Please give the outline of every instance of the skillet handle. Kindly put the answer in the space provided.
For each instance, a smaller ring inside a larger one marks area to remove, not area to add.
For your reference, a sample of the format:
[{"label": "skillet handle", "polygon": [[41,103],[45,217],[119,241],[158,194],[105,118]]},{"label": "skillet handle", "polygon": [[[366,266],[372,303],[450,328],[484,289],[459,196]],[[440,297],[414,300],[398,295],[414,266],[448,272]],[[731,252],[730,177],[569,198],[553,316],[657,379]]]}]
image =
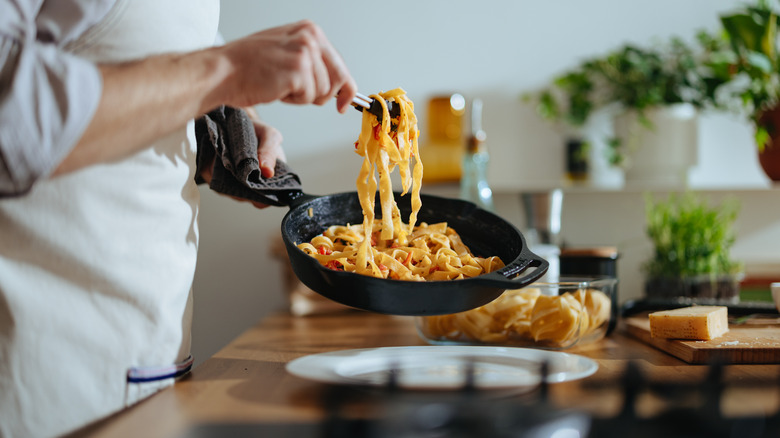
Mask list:
[{"label": "skillet handle", "polygon": [[276,191],[275,194],[280,204],[288,206],[291,210],[300,205],[312,199],[318,198],[319,196],[305,194],[303,191],[296,189],[292,189],[290,190]]},{"label": "skillet handle", "polygon": [[[549,262],[532,252],[526,246],[517,258],[503,268],[493,272],[475,277],[474,280],[480,280],[480,282],[488,286],[501,287],[508,289],[520,289],[536,281],[546,273],[549,267]],[[532,268],[533,270],[525,272]]]}]

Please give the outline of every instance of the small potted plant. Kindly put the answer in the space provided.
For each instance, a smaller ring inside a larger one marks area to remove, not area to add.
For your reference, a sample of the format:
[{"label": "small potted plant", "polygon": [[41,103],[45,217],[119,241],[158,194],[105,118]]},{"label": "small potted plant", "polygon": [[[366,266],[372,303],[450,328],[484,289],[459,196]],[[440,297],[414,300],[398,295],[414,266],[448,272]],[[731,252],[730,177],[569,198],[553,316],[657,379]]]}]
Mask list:
[{"label": "small potted plant", "polygon": [[[656,152],[659,157],[677,157],[682,163],[670,165],[686,169],[696,162],[696,111],[709,103],[709,90],[701,74],[703,64],[699,58],[699,52],[679,38],[673,37],[665,44],[657,44],[647,48],[632,44],[627,44],[602,56],[586,59],[574,68],[554,78],[551,85],[535,93],[526,93],[524,99],[535,103],[537,112],[541,117],[574,129],[583,127],[598,110],[610,111],[615,117],[615,135],[606,140],[609,164],[629,170],[638,162],[652,165],[656,158],[631,159],[632,154],[640,149],[643,135],[674,133],[678,138],[660,137],[651,148],[669,148]],[[678,172],[665,162],[655,166],[649,173]],[[671,119],[686,124],[685,128],[673,127],[658,128],[659,123]],[[687,133],[680,137],[679,132]]]},{"label": "small potted plant", "polygon": [[723,33],[706,41],[710,53],[706,65],[709,69],[709,77],[705,80],[717,86],[716,96],[720,98],[715,102],[722,107],[728,107],[730,103],[736,102],[741,109],[745,111],[755,130],[755,141],[758,148],[759,160],[767,176],[774,181],[780,181],[780,55],[778,51],[777,30],[779,22],[778,13],[768,0],[757,0],[755,4],[745,6],[719,17],[723,27]]},{"label": "small potted plant", "polygon": [[668,199],[655,201],[649,194],[646,199],[646,232],[654,247],[652,256],[643,266],[646,275],[645,292],[648,298],[665,298],[682,297],[733,302],[739,300],[739,283],[741,279],[742,264],[730,259],[730,249],[735,240],[733,227],[739,208],[736,200],[730,199],[718,206],[710,207],[706,201],[692,192],[681,194],[671,194]]}]

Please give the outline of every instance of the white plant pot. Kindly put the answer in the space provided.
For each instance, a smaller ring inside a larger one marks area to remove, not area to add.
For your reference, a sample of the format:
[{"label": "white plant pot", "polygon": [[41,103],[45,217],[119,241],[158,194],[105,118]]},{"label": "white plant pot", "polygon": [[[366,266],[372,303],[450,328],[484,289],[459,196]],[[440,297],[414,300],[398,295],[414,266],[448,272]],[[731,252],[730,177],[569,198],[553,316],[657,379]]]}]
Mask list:
[{"label": "white plant pot", "polygon": [[625,159],[622,166],[625,174],[625,185],[629,187],[652,188],[678,188],[687,186],[689,169],[698,162],[698,112],[691,104],[678,104],[647,110],[644,114],[652,125],[651,129],[641,123],[635,111],[630,111],[614,117],[614,132],[616,137],[621,140]]}]

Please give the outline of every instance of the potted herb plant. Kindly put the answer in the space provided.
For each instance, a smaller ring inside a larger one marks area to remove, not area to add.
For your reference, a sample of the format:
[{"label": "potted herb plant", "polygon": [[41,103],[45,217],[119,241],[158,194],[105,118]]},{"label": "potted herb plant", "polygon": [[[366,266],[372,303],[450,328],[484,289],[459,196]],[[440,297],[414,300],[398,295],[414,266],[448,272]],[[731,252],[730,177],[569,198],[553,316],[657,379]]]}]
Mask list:
[{"label": "potted herb plant", "polygon": [[[695,50],[679,38],[673,37],[665,44],[657,44],[647,48],[632,44],[627,44],[602,56],[586,59],[574,68],[555,77],[550,85],[535,93],[527,93],[524,98],[535,103],[537,113],[544,118],[574,129],[584,126],[598,110],[606,110],[615,114],[615,136],[606,139],[609,164],[626,168],[626,179],[640,164],[653,166],[646,174],[658,176],[668,173],[675,176],[696,163],[697,136],[696,111],[709,102],[708,90],[700,73],[702,65]],[[641,149],[654,154],[632,159]],[[678,164],[660,161],[656,157],[677,159]],[[653,146],[641,146],[653,140],[657,140]]]},{"label": "potted herb plant", "polygon": [[778,13],[768,0],[757,0],[754,4],[746,5],[732,12],[720,16],[723,29],[722,34],[708,41],[711,54],[706,65],[710,68],[710,76],[707,80],[717,85],[720,100],[719,105],[724,106],[723,102],[736,101],[747,114],[755,129],[755,140],[758,147],[759,160],[767,176],[774,181],[780,181],[780,57],[778,53]]},{"label": "potted herb plant", "polygon": [[726,301],[738,301],[742,264],[731,259],[730,250],[735,240],[733,227],[739,208],[736,200],[730,199],[717,206],[710,206],[704,199],[692,192],[681,194],[671,194],[668,199],[655,201],[649,194],[646,199],[646,232],[654,247],[652,256],[643,266],[646,275],[645,292],[649,298],[661,298],[684,297],[696,299],[712,299]]}]

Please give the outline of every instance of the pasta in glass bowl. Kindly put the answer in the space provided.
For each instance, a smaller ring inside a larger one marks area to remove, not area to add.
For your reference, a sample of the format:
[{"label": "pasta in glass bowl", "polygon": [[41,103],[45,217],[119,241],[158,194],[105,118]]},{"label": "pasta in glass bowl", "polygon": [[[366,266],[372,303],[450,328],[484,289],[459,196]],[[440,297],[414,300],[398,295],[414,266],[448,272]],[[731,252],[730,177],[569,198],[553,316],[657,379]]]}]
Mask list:
[{"label": "pasta in glass bowl", "polygon": [[613,313],[617,281],[613,278],[563,278],[554,283],[537,282],[518,290],[508,290],[495,300],[476,309],[454,314],[416,317],[416,328],[422,339],[433,345],[494,345],[528,347],[559,350],[594,342],[601,339],[606,335]]}]

